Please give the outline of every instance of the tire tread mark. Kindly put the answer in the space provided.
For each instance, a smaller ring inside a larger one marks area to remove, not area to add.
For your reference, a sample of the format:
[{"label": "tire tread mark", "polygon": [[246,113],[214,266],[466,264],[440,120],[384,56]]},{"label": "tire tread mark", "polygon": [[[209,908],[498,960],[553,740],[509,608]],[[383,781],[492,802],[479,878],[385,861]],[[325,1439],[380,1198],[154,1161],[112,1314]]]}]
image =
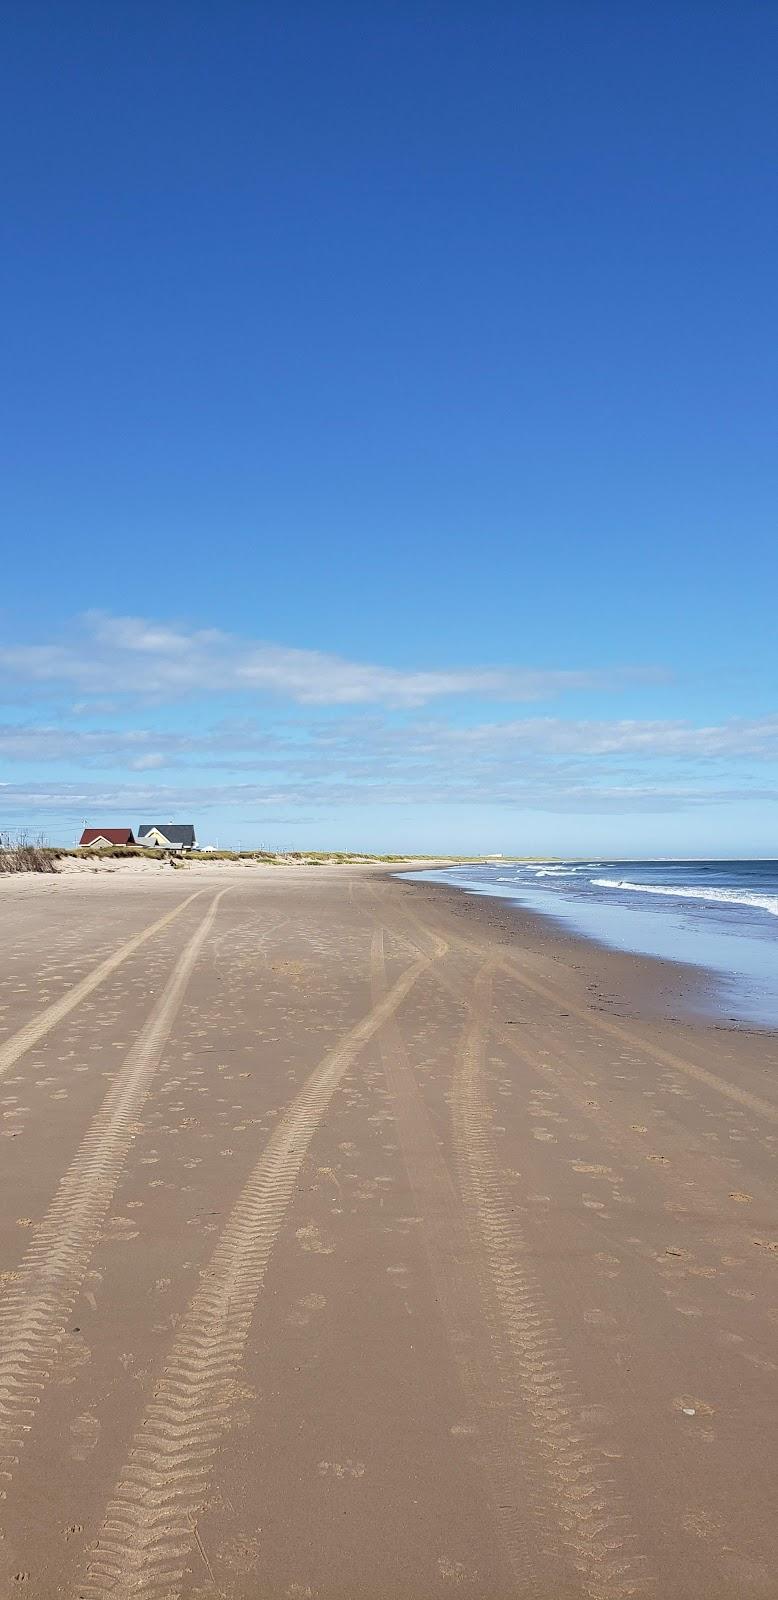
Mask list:
[{"label": "tire tread mark", "polygon": [[639,1032],[625,1029],[615,1022],[602,1017],[543,983],[529,977],[514,958],[503,956],[500,964],[525,988],[542,1000],[563,1008],[601,1033],[640,1050],[660,1065],[676,1070],[773,1123],[778,1124],[778,1106],[722,1078],[700,1065],[643,1038]]},{"label": "tire tread mark", "polygon": [[321,1060],[279,1123],[242,1190],[182,1322],[133,1440],[79,1593],[80,1600],[178,1594],[192,1552],[196,1514],[203,1501],[217,1447],[230,1423],[234,1392],[252,1319],[271,1255],[313,1137],[335,1091],[360,1052],[408,994],[431,960],[426,955],[411,963],[384,998]]},{"label": "tire tread mark", "polygon": [[[611,1019],[604,1018],[570,997],[528,974],[525,965],[517,954],[496,953],[496,962],[516,981],[536,997],[575,1016],[602,1034],[640,1050],[660,1065],[678,1071],[771,1122],[778,1123],[778,1105],[732,1083],[699,1064],[646,1039],[636,1030],[627,1030]],[[404,911],[405,920],[424,938],[437,937],[406,904]],[[477,948],[472,941],[461,935],[451,935],[451,940],[464,952],[475,955]],[[416,935],[409,932],[409,941],[418,948]]]},{"label": "tire tread mark", "polygon": [[4,1499],[21,1450],[31,1428],[39,1400],[53,1368],[68,1319],[81,1286],[134,1136],[134,1126],[151,1080],[157,1068],[190,977],[226,888],[219,892],[179,958],[167,984],[92,1121],[13,1279],[0,1299],[0,1499]]},{"label": "tire tread mark", "polygon": [[[494,1338],[479,1276],[472,1266],[473,1254],[461,1199],[446,1161],[441,1154],[422,1092],[412,1070],[402,1032],[393,1017],[381,1030],[379,1043],[399,1143],[419,1214],[419,1225],[434,1284],[436,1307],[446,1333],[450,1354],[472,1431],[476,1459],[513,1578],[526,1600],[541,1596],[535,1553],[549,1543],[549,1529],[538,1520],[521,1448],[517,1448],[515,1404],[510,1377],[499,1342]],[[386,989],[383,929],[376,932],[371,961],[374,997],[378,998]]]},{"label": "tire tread mark", "polygon": [[517,1394],[529,1424],[527,1435],[537,1467],[538,1495],[555,1519],[569,1560],[588,1600],[624,1600],[644,1587],[643,1562],[627,1553],[627,1518],[612,1487],[599,1476],[592,1452],[571,1418],[582,1408],[559,1334],[530,1264],[525,1240],[506,1199],[499,1168],[490,1148],[488,1114],[483,1095],[481,1064],[484,1038],[489,1034],[492,963],[477,977],[473,1012],[455,1074],[453,1092],[454,1142],[462,1196],[471,1223],[475,1252],[483,1264],[500,1317],[496,1333],[507,1345],[516,1379]]},{"label": "tire tread mark", "polygon": [[[621,1159],[645,1155],[645,1148],[639,1136],[591,1098],[591,1093],[581,1083],[579,1063],[569,1056],[569,1040],[550,1022],[537,1022],[530,1030],[522,1029],[520,1037],[493,1015],[489,1019],[489,1031],[505,1050],[564,1097],[579,1115],[595,1125],[599,1138]],[[695,1182],[695,1203],[706,1205],[713,1214],[720,1206],[722,1185],[730,1186],[731,1175],[721,1169],[709,1150],[697,1151],[706,1177]],[[652,1181],[663,1191],[673,1193],[683,1206],[689,1203],[689,1187],[673,1166],[656,1163],[651,1170]],[[536,996],[574,1013],[578,1019],[595,1030],[610,1027],[582,1007],[575,1008],[567,997],[549,990],[541,992],[528,982],[524,986]],[[406,912],[406,922],[410,924],[404,935],[409,948],[422,949],[432,936],[431,931],[416,917]],[[438,982],[455,998],[460,998],[465,975],[463,966],[460,984],[456,984],[440,964],[435,970]],[[653,1048],[639,1036],[620,1030],[617,1037],[651,1059]],[[459,955],[483,958],[483,951],[459,936],[452,936]],[[496,952],[493,964],[516,979],[516,958]],[[773,1198],[767,1184],[754,1184],[753,1178],[750,1185],[762,1196],[762,1203],[769,1206]],[[532,1036],[542,1027],[541,1050]],[[547,1059],[549,1049],[553,1049],[554,1061]]]},{"label": "tire tread mark", "polygon": [[175,906],[172,910],[137,934],[114,952],[56,1001],[0,1045],[0,1077],[4,1076],[16,1062],[115,971],[120,965],[149,939],[172,921],[204,891],[198,890]]}]

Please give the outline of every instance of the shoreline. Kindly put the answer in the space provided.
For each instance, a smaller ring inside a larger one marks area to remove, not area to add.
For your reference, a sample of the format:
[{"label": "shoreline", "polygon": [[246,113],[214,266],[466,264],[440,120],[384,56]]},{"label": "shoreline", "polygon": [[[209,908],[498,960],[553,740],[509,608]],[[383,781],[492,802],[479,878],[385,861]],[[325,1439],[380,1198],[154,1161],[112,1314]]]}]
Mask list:
[{"label": "shoreline", "polygon": [[502,896],[474,892],[454,882],[420,880],[417,874],[443,870],[450,864],[440,857],[414,858],[413,863],[376,861],[265,862],[252,858],[179,861],[173,869],[166,860],[70,858],[54,873],[22,872],[0,876],[0,906],[65,894],[88,900],[93,893],[161,894],[201,891],[214,883],[235,886],[336,879],[351,876],[386,881],[416,898],[423,897],[455,925],[468,924],[480,933],[521,950],[524,958],[578,987],[593,1009],[666,1027],[702,1029],[709,1033],[770,1040],[778,1033],[778,1027],[726,1012],[726,978],[704,965],[620,948],[570,926],[562,919]]},{"label": "shoreline", "polygon": [[590,934],[571,929],[561,917],[525,906],[506,897],[471,891],[455,883],[413,881],[414,868],[392,874],[399,883],[407,883],[416,893],[425,888],[431,900],[450,907],[454,916],[465,914],[484,930],[497,930],[504,939],[530,948],[539,959],[561,964],[571,972],[585,970],[589,981],[602,990],[603,1008],[623,1017],[759,1038],[775,1038],[778,1028],[726,1014],[725,978],[703,964],[695,964],[618,948]]}]

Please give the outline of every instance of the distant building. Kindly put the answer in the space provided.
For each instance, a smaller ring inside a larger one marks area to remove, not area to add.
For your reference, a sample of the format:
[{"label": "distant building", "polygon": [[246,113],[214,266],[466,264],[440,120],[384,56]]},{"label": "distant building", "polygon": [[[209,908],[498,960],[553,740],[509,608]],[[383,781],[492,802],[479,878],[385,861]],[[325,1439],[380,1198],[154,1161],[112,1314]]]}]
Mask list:
[{"label": "distant building", "polygon": [[161,825],[142,825],[138,830],[138,844],[148,847],[175,850],[189,850],[197,847],[194,825],[189,824],[179,825],[171,824]]},{"label": "distant building", "polygon": [[98,848],[112,846],[133,846],[136,842],[132,830],[128,828],[85,828],[79,841],[79,847]]}]

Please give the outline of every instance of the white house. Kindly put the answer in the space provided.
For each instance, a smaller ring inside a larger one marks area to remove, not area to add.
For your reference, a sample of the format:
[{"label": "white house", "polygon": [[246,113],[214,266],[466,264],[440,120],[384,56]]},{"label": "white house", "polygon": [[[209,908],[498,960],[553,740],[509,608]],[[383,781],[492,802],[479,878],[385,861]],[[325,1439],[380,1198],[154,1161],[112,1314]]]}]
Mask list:
[{"label": "white house", "polygon": [[183,825],[170,823],[163,825],[143,825],[138,830],[138,843],[144,846],[179,851],[197,849],[197,844],[194,826],[190,824]]}]

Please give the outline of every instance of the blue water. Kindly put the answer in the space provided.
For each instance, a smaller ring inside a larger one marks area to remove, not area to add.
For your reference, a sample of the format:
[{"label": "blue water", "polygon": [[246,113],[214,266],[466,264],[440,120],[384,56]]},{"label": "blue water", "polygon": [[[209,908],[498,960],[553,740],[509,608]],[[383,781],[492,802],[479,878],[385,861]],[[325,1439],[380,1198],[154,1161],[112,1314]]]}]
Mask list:
[{"label": "blue water", "polygon": [[692,964],[707,970],[715,980],[710,989],[712,1005],[721,1017],[772,1027],[778,1026],[778,861],[597,861],[515,865],[505,862],[440,870],[412,876],[453,884],[474,893],[496,895],[533,910],[553,915],[574,931],[620,949]]}]

